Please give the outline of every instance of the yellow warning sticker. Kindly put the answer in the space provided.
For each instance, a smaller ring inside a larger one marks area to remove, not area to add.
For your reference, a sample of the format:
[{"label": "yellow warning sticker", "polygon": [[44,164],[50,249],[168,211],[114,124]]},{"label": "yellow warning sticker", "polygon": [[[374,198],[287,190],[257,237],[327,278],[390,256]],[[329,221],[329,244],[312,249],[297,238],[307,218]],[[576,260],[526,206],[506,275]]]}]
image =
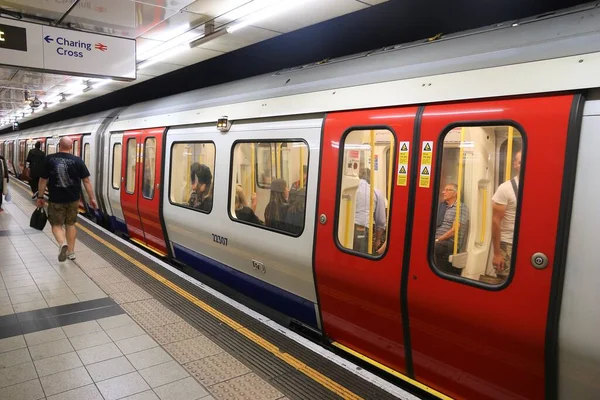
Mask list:
[{"label": "yellow warning sticker", "polygon": [[399,164],[397,183],[398,186],[407,186],[407,174],[408,168],[407,164]]},{"label": "yellow warning sticker", "polygon": [[400,152],[399,156],[398,165],[397,186],[407,186],[407,178],[408,170],[409,154],[410,142],[406,141],[402,141],[400,144]]},{"label": "yellow warning sticker", "polygon": [[421,156],[420,176],[419,183],[419,187],[429,188],[431,180],[431,169],[433,149],[433,141],[423,141],[421,149],[422,149]]}]

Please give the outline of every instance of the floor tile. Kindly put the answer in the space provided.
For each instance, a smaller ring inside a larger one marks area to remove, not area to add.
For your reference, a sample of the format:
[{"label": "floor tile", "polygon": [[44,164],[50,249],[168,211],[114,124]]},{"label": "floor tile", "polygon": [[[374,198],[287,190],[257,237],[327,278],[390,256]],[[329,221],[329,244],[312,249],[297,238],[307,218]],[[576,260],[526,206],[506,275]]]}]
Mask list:
[{"label": "floor tile", "polygon": [[3,339],[0,339],[0,353],[28,347],[22,335],[18,335],[20,336],[16,336]]},{"label": "floor tile", "polygon": [[89,365],[86,367],[93,380],[96,382],[103,381],[115,377],[133,372],[136,370],[128,360],[124,356]]},{"label": "floor tile", "polygon": [[87,365],[99,362],[113,358],[119,357],[123,355],[115,345],[114,343],[110,343],[103,345],[92,347],[77,351],[77,352],[85,366]]},{"label": "floor tile", "polygon": [[0,387],[5,387],[28,381],[37,378],[37,374],[33,363],[29,362],[29,363],[22,364],[7,368],[3,369],[0,374]]},{"label": "floor tile", "polygon": [[224,350],[222,349],[205,336],[199,336],[194,338],[178,342],[165,345],[164,348],[178,361],[183,364],[223,352]]},{"label": "floor tile", "polygon": [[70,288],[75,295],[80,294],[94,292],[100,291],[100,289],[95,283],[91,282],[91,283],[80,285],[69,285]]},{"label": "floor tile", "polygon": [[158,396],[151,390],[150,390],[130,396],[120,399],[123,400],[160,400]]},{"label": "floor tile", "polygon": [[139,372],[147,383],[153,388],[164,385],[189,376],[189,375],[175,360],[170,362],[161,364],[141,370]]},{"label": "floor tile", "polygon": [[54,328],[52,329],[45,330],[24,335],[26,341],[28,346],[32,346],[40,344],[54,341],[67,338],[62,329],[60,328]]},{"label": "floor tile", "polygon": [[91,384],[92,380],[84,367],[74,369],[47,376],[40,378],[46,396],[50,396],[83,386]]},{"label": "floor tile", "polygon": [[10,296],[25,294],[35,293],[39,293],[39,291],[38,286],[34,285],[31,285],[12,289],[8,290]]},{"label": "floor tile", "polygon": [[45,300],[40,300],[42,301],[37,301],[25,303],[15,304],[13,307],[16,313],[30,311],[46,308],[48,307],[48,306]]},{"label": "floor tile", "polygon": [[70,338],[70,340],[75,350],[81,350],[86,348],[93,347],[113,342],[103,330],[99,332],[95,332]]},{"label": "floor tile", "polygon": [[0,399],[13,400],[36,400],[44,398],[44,393],[41,386],[39,379],[35,379],[31,380],[14,385],[10,386],[0,389]]},{"label": "floor tile", "polygon": [[146,334],[134,337],[122,340],[115,343],[124,354],[129,354],[137,352],[154,347],[157,347],[158,345],[151,337]]},{"label": "floor tile", "polygon": [[31,293],[18,295],[10,296],[11,300],[12,303],[15,304],[32,302],[44,300],[44,298],[41,293],[37,292],[38,293]]},{"label": "floor tile", "polygon": [[59,297],[51,299],[47,299],[46,301],[47,301],[49,307],[54,307],[62,305],[70,304],[79,302],[79,300],[75,295],[71,294],[71,295]]},{"label": "floor tile", "polygon": [[14,313],[13,307],[10,305],[0,305],[0,316],[9,315]]},{"label": "floor tile", "polygon": [[97,332],[103,331],[99,324],[95,321],[88,321],[86,322],[80,323],[64,326],[62,328],[68,338],[87,334]]},{"label": "floor tile", "polygon": [[142,335],[144,335],[146,332],[136,324],[130,324],[115,328],[106,330],[106,332],[110,337],[114,341],[119,341],[125,339]]},{"label": "floor tile", "polygon": [[118,327],[129,324],[134,323],[134,321],[126,314],[121,314],[121,315],[105,318],[97,320],[97,321],[101,326],[104,330],[106,330]]},{"label": "floor tile", "polygon": [[214,396],[216,398],[224,400],[245,399],[250,399],[273,400],[283,398],[283,394],[276,389],[267,382],[253,373],[252,373],[212,386],[210,389]]},{"label": "floor tile", "polygon": [[201,335],[200,332],[186,322],[172,324],[150,328],[148,329],[148,333],[158,342],[163,345],[169,343],[176,342],[192,338]]},{"label": "floor tile", "polygon": [[34,346],[30,346],[29,349],[31,356],[34,361],[43,359],[66,353],[73,352],[74,349],[68,339],[64,339],[56,341],[45,343]]},{"label": "floor tile", "polygon": [[40,360],[34,362],[39,377],[45,376],[72,369],[83,366],[78,356],[75,352],[72,352],[47,358]]},{"label": "floor tile", "polygon": [[53,282],[51,283],[42,283],[37,285],[37,286],[41,292],[46,292],[54,290],[64,289],[68,289],[68,286],[63,282]]},{"label": "floor tile", "polygon": [[200,399],[209,394],[206,390],[191,377],[189,377],[154,389],[161,400],[180,400],[184,399],[189,400],[195,400]]},{"label": "floor tile", "polygon": [[128,355],[126,356],[136,369],[139,370],[160,364],[171,361],[173,360],[169,354],[159,347],[156,347]]},{"label": "floor tile", "polygon": [[139,373],[135,372],[117,377],[97,383],[97,386],[105,400],[115,400],[127,396],[145,391],[151,388],[148,385],[140,375]]},{"label": "floor tile", "polygon": [[185,369],[202,384],[207,387],[234,378],[244,375],[252,371],[229,353],[224,352],[219,354],[207,357],[184,365]]},{"label": "floor tile", "polygon": [[0,369],[9,367],[25,363],[32,361],[29,352],[28,348],[22,348],[2,353],[0,353]]},{"label": "floor tile", "polygon": [[84,293],[80,294],[76,294],[76,297],[81,301],[95,300],[98,299],[108,297],[104,292],[100,291],[96,291],[94,292]]},{"label": "floor tile", "polygon": [[45,291],[41,293],[46,300],[54,299],[62,297],[74,296],[73,292],[68,288],[62,288],[60,289],[56,289],[48,291]]},{"label": "floor tile", "polygon": [[75,389],[52,396],[48,397],[48,400],[103,400],[101,395],[96,386],[92,384]]}]

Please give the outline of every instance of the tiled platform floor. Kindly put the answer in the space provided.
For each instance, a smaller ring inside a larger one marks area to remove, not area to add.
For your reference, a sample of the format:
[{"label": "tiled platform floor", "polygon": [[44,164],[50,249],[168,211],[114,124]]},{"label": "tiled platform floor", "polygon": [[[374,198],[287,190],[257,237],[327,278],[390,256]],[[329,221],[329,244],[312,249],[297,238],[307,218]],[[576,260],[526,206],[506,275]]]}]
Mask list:
[{"label": "tiled platform floor", "polygon": [[[199,399],[284,399],[284,395],[131,281],[100,257],[80,243],[76,246],[77,261],[57,262],[58,248],[47,226],[43,233],[29,228],[29,217],[34,209],[33,203],[17,190],[13,190],[13,203],[3,203],[4,212],[0,214],[0,338],[0,395],[0,399],[21,400],[50,399],[54,400],[121,399],[149,400],[154,399],[194,400]],[[14,314],[19,321],[31,311],[45,309],[51,314],[59,306],[106,298],[108,295],[126,312],[119,315],[12,336],[2,329],[2,320]]]}]

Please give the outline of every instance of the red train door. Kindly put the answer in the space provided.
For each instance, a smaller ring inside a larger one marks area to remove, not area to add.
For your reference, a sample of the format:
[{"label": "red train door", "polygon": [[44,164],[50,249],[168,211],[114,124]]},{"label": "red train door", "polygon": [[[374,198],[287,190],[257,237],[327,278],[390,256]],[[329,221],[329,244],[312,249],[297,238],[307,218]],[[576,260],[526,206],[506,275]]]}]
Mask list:
[{"label": "red train door", "polygon": [[[320,218],[316,233],[315,268],[318,295],[324,332],[338,347],[357,352],[405,374],[407,367],[405,356],[404,329],[401,308],[400,290],[408,194],[410,157],[413,153],[412,142],[417,107],[331,113],[326,117],[322,150],[318,211]],[[385,252],[378,254],[377,232],[381,232],[381,239],[388,237]],[[370,210],[374,212],[375,224],[368,223]],[[371,186],[373,190],[373,201],[371,207]],[[389,226],[389,218],[395,222]],[[376,229],[369,231],[373,224]]]},{"label": "red train door", "polygon": [[123,136],[124,152],[123,150],[121,197],[121,202],[125,219],[131,239],[141,245],[163,256],[167,255],[167,250],[159,215],[162,146],[163,128],[136,131],[125,132]]},{"label": "red train door", "polygon": [[472,102],[427,106],[422,117],[420,142],[416,147],[419,159],[408,283],[408,306],[411,347],[415,379],[456,398],[499,399],[545,399],[545,368],[557,368],[547,363],[546,334],[552,283],[556,246],[568,127],[573,95],[532,98]]}]

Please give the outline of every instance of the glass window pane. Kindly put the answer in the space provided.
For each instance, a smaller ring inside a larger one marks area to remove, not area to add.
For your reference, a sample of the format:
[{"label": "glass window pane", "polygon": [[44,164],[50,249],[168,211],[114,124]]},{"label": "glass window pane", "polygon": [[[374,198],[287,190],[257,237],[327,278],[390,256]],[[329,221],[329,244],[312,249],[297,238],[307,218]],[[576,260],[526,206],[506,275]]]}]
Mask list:
[{"label": "glass window pane", "polygon": [[194,209],[206,213],[210,213],[212,209],[213,199],[215,156],[216,149],[214,143],[210,142],[194,142],[190,143],[177,143],[172,146],[171,153],[170,192],[170,200],[173,204]]},{"label": "glass window pane", "polygon": [[79,142],[80,141],[77,140],[73,141],[72,154],[79,156],[80,152],[79,151]]},{"label": "glass window pane", "polygon": [[136,181],[136,172],[137,150],[137,144],[136,139],[130,138],[132,139],[128,139],[127,146],[127,156],[126,179],[126,190],[128,194],[133,194],[135,190]]},{"label": "glass window pane", "polygon": [[84,145],[84,149],[83,160],[86,166],[89,168],[90,160],[90,145],[89,143],[85,143]]},{"label": "glass window pane", "polygon": [[234,157],[232,161],[231,204],[230,215],[233,219],[283,232],[294,235],[300,235],[304,229],[306,196],[306,188],[308,173],[308,147],[305,142],[238,142],[234,147]]},{"label": "glass window pane", "polygon": [[436,199],[437,208],[435,230],[432,234],[435,267],[443,273],[490,284],[503,284],[513,269],[512,252],[518,194],[520,189],[519,180],[523,142],[521,133],[511,126],[472,126],[454,128],[443,135],[442,159],[439,178],[440,184]]},{"label": "glass window pane", "polygon": [[121,143],[116,143],[113,147],[113,157],[112,180],[112,184],[113,188],[117,190],[120,189],[121,177],[122,155],[122,147]]},{"label": "glass window pane", "polygon": [[144,151],[144,161],[143,184],[143,196],[148,199],[152,199],[154,195],[155,174],[156,156],[156,138],[149,138],[145,140]]},{"label": "glass window pane", "polygon": [[391,168],[394,164],[388,162],[388,153],[392,148],[391,156],[393,161],[395,146],[395,138],[391,131],[378,129],[379,130],[355,130],[348,133],[341,144],[342,168],[340,175],[341,179],[337,233],[338,244],[342,247],[369,256],[380,257],[386,247],[389,209],[388,205],[391,194],[391,184],[394,177]]}]

